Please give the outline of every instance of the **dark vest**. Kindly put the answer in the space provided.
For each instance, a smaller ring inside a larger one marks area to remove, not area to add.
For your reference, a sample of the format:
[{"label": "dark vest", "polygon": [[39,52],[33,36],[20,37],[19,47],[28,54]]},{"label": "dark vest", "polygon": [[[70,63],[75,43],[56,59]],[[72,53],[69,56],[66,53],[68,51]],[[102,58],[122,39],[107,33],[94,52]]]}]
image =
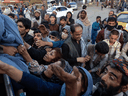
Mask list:
[{"label": "dark vest", "polygon": [[[69,47],[69,55],[73,58],[75,58],[80,57],[77,50],[72,42],[71,37],[67,39],[64,43],[68,45]],[[78,63],[78,65],[76,66],[81,66],[82,63]]]}]

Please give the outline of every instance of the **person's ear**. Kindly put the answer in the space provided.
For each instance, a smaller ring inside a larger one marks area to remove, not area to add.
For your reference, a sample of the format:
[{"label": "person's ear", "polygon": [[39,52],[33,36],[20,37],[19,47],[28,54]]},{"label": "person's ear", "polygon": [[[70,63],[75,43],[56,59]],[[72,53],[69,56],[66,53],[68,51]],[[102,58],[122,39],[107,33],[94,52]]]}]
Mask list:
[{"label": "person's ear", "polygon": [[72,31],[71,33],[70,31],[71,37],[73,35]]},{"label": "person's ear", "polygon": [[24,31],[29,32],[30,29],[27,29]]},{"label": "person's ear", "polygon": [[122,86],[122,90],[121,88],[122,92],[126,92],[128,89],[128,84],[124,86]]}]

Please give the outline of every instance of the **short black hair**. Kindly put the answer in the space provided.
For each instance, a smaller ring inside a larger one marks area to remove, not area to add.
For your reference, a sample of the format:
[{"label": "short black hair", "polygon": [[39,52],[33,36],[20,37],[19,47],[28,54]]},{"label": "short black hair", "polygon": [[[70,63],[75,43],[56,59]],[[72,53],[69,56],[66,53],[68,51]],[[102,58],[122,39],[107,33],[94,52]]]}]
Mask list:
[{"label": "short black hair", "polygon": [[101,18],[101,16],[97,16],[96,19]]},{"label": "short black hair", "polygon": [[66,16],[62,16],[61,18],[60,16],[60,21],[63,20],[67,21],[66,20]]},{"label": "short black hair", "polygon": [[109,47],[107,43],[103,41],[98,42],[95,46],[95,50],[98,50],[96,51],[102,54],[107,54],[109,51]]},{"label": "short black hair", "polygon": [[122,28],[123,30],[123,26],[122,25],[118,25],[117,29],[121,29]]},{"label": "short black hair", "polygon": [[115,21],[113,22],[117,23],[117,19],[113,17],[109,17],[107,21],[107,22],[111,21]]},{"label": "short black hair", "polygon": [[33,34],[37,33],[41,33],[41,31],[39,30],[34,30]]},{"label": "short black hair", "polygon": [[17,23],[20,22],[22,22],[25,27],[25,29],[30,29],[31,27],[31,21],[27,18],[21,18],[19,19],[18,19]]},{"label": "short black hair", "polygon": [[61,39],[61,37],[58,31],[51,31],[49,35],[51,35],[57,37],[59,39]]},{"label": "short black hair", "polygon": [[21,13],[18,14],[24,16],[23,13],[19,12]]},{"label": "short black hair", "polygon": [[15,15],[11,13],[7,15],[10,16],[14,18],[15,16]]},{"label": "short black hair", "polygon": [[118,35],[119,37],[119,32],[117,30],[113,30],[110,32],[110,36],[113,35]]},{"label": "short black hair", "polygon": [[80,12],[80,13],[84,12],[86,14],[88,13],[84,10],[83,10],[81,11]]},{"label": "short black hair", "polygon": [[17,9],[17,7],[14,7],[14,9]]},{"label": "short black hair", "polygon": [[82,25],[78,24],[72,24],[70,27],[71,32],[74,33],[75,31],[76,26],[77,27],[81,27],[83,29]]},{"label": "short black hair", "polygon": [[113,12],[114,15],[114,11],[112,10],[108,13]]},{"label": "short black hair", "polygon": [[86,9],[88,7],[85,5],[83,5],[82,9]]}]

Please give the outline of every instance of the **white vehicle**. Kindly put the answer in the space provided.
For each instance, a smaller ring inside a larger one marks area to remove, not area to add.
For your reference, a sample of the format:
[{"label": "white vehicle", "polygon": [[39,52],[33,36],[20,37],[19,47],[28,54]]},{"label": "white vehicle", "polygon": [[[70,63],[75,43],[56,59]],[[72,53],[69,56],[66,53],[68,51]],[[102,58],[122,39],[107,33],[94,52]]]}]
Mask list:
[{"label": "white vehicle", "polygon": [[54,0],[47,0],[47,4],[48,8],[52,7],[52,4],[56,4],[56,1]]},{"label": "white vehicle", "polygon": [[76,2],[69,2],[68,5],[70,5],[73,10],[77,10],[78,9],[77,4]]},{"label": "white vehicle", "polygon": [[52,14],[53,11],[56,11],[57,12],[57,16],[56,17],[66,16],[67,12],[69,12],[70,11],[73,15],[73,9],[65,7],[66,6],[54,6],[46,10],[48,12],[46,13]]}]

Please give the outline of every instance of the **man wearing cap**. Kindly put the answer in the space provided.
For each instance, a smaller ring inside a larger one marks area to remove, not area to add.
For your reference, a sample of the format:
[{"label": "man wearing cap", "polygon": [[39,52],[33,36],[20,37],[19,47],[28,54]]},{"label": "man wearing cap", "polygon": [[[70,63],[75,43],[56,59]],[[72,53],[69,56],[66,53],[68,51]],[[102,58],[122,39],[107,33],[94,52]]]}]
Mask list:
[{"label": "man wearing cap", "polygon": [[42,21],[41,14],[39,10],[35,10],[34,13],[34,18],[32,20],[32,25],[33,27],[33,23],[35,22],[39,23],[37,24],[40,25]]},{"label": "man wearing cap", "polygon": [[42,19],[44,19],[45,13],[47,13],[45,9],[45,6],[43,4],[40,11]]},{"label": "man wearing cap", "polygon": [[104,65],[103,71],[101,75],[101,82],[98,82],[93,88],[92,96],[127,96],[125,92],[128,90],[128,66],[123,62],[117,59],[114,59],[114,60],[105,66]]}]

